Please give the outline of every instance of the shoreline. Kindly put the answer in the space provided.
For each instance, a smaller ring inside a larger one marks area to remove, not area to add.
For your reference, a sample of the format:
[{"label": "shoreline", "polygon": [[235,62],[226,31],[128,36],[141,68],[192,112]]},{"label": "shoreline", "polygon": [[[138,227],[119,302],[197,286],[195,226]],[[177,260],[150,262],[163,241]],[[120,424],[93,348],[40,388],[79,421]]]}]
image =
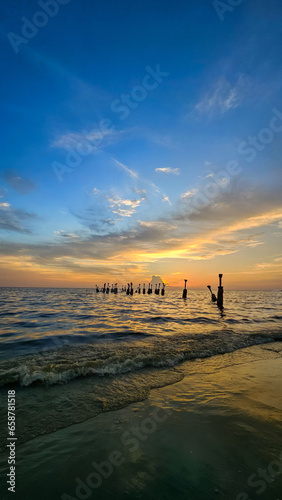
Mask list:
[{"label": "shoreline", "polygon": [[[282,464],[280,473],[280,455],[282,451],[281,431],[282,397],[282,346],[280,342],[244,348],[236,352],[183,363],[185,377],[171,385],[152,389],[145,400],[130,404],[121,409],[107,411],[85,421],[34,439],[18,447],[18,479],[20,500],[37,499],[40,491],[42,500],[52,497],[65,500],[71,498],[79,499],[78,493],[84,492],[86,498],[116,498],[167,499],[171,498],[200,500],[218,498],[239,500],[249,500],[261,486],[261,499],[278,498],[282,487]],[[258,476],[263,467],[267,472],[268,481]],[[108,463],[108,474],[100,467],[101,463]],[[36,484],[29,483],[28,476],[37,477]],[[49,477],[51,473],[55,480],[50,484]],[[76,489],[84,483],[85,490]]]}]

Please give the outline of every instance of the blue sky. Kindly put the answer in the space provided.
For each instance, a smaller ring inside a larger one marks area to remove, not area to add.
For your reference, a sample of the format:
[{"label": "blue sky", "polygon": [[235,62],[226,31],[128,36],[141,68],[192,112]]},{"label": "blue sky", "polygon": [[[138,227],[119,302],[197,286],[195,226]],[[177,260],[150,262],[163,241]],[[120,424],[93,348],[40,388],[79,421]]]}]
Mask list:
[{"label": "blue sky", "polygon": [[[281,137],[282,115],[281,92],[281,2],[244,0],[235,8],[223,9],[223,21],[219,17],[213,1],[190,2],[176,1],[149,2],[72,0],[52,3],[56,15],[37,16],[49,2],[3,0],[2,7],[4,15],[1,24],[1,105],[2,127],[1,139],[0,216],[1,260],[5,285],[88,285],[107,274],[123,281],[132,276],[144,279],[159,272],[172,284],[177,284],[184,272],[192,275],[192,281],[196,287],[208,272],[218,273],[220,265],[230,276],[230,286],[281,287],[278,276],[281,271]],[[67,159],[68,154],[75,154],[76,166],[70,169]],[[226,171],[231,160],[238,163],[235,174]],[[34,19],[46,25],[34,28]],[[31,31],[24,31],[27,22],[32,22]],[[256,146],[247,143],[259,136]],[[254,153],[239,154],[251,147]],[[78,154],[84,146],[88,154]],[[106,128],[101,136],[101,123]]]}]

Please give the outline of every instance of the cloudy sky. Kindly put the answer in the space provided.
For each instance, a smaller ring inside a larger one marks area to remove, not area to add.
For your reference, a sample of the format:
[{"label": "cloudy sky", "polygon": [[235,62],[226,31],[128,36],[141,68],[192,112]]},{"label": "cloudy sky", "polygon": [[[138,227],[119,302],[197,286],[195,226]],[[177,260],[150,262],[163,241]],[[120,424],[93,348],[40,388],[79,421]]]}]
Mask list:
[{"label": "cloudy sky", "polygon": [[282,253],[281,146],[282,131],[281,2],[274,0],[243,0],[232,8],[228,2],[168,0],[134,2],[130,0],[110,1],[80,0],[3,0],[1,26],[1,98],[0,251],[1,286],[88,286],[106,281],[123,283],[148,281],[152,274],[159,274],[171,285],[181,285],[184,277],[192,288],[217,283],[218,272],[224,273],[224,285],[231,289],[281,289]]}]

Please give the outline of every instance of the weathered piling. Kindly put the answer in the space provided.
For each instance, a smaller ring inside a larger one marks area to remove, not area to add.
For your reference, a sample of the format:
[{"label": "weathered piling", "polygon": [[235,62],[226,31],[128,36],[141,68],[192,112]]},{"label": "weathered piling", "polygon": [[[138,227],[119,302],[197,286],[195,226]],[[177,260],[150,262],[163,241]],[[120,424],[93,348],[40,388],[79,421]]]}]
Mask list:
[{"label": "weathered piling", "polygon": [[185,288],[184,286],[182,298],[185,299],[187,298],[187,282],[188,280],[186,279],[184,280],[185,284]]},{"label": "weathered piling", "polygon": [[217,298],[215,294],[213,293],[210,285],[209,285],[206,287],[210,290],[212,302],[216,302],[217,300]]},{"label": "weathered piling", "polygon": [[130,293],[130,285],[128,282],[126,294],[129,295]]},{"label": "weathered piling", "polygon": [[223,291],[222,280],[223,274],[219,274],[219,281],[218,292],[217,301],[217,305],[219,308],[223,308]]},{"label": "weathered piling", "polygon": [[131,281],[130,286],[130,295],[133,295],[133,284]]},{"label": "weathered piling", "polygon": [[143,294],[145,294],[146,293],[145,282],[143,285]]},{"label": "weathered piling", "polygon": [[165,292],[165,285],[163,282],[163,286],[161,291],[161,295],[164,296]]}]

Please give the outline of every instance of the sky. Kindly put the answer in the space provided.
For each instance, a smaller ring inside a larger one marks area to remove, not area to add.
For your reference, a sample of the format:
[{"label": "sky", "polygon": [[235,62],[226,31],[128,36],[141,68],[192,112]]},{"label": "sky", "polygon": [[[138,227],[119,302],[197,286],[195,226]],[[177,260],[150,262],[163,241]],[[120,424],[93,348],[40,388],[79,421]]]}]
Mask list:
[{"label": "sky", "polygon": [[106,282],[148,282],[152,275],[161,275],[169,286],[182,286],[184,277],[188,279],[188,287],[199,288],[217,284],[219,273],[223,273],[223,284],[230,289],[281,289],[282,253],[281,145],[282,131],[281,2],[277,0],[203,0],[121,1],[71,0],[2,0],[0,105],[1,109],[0,230],[0,286],[88,287]]}]

